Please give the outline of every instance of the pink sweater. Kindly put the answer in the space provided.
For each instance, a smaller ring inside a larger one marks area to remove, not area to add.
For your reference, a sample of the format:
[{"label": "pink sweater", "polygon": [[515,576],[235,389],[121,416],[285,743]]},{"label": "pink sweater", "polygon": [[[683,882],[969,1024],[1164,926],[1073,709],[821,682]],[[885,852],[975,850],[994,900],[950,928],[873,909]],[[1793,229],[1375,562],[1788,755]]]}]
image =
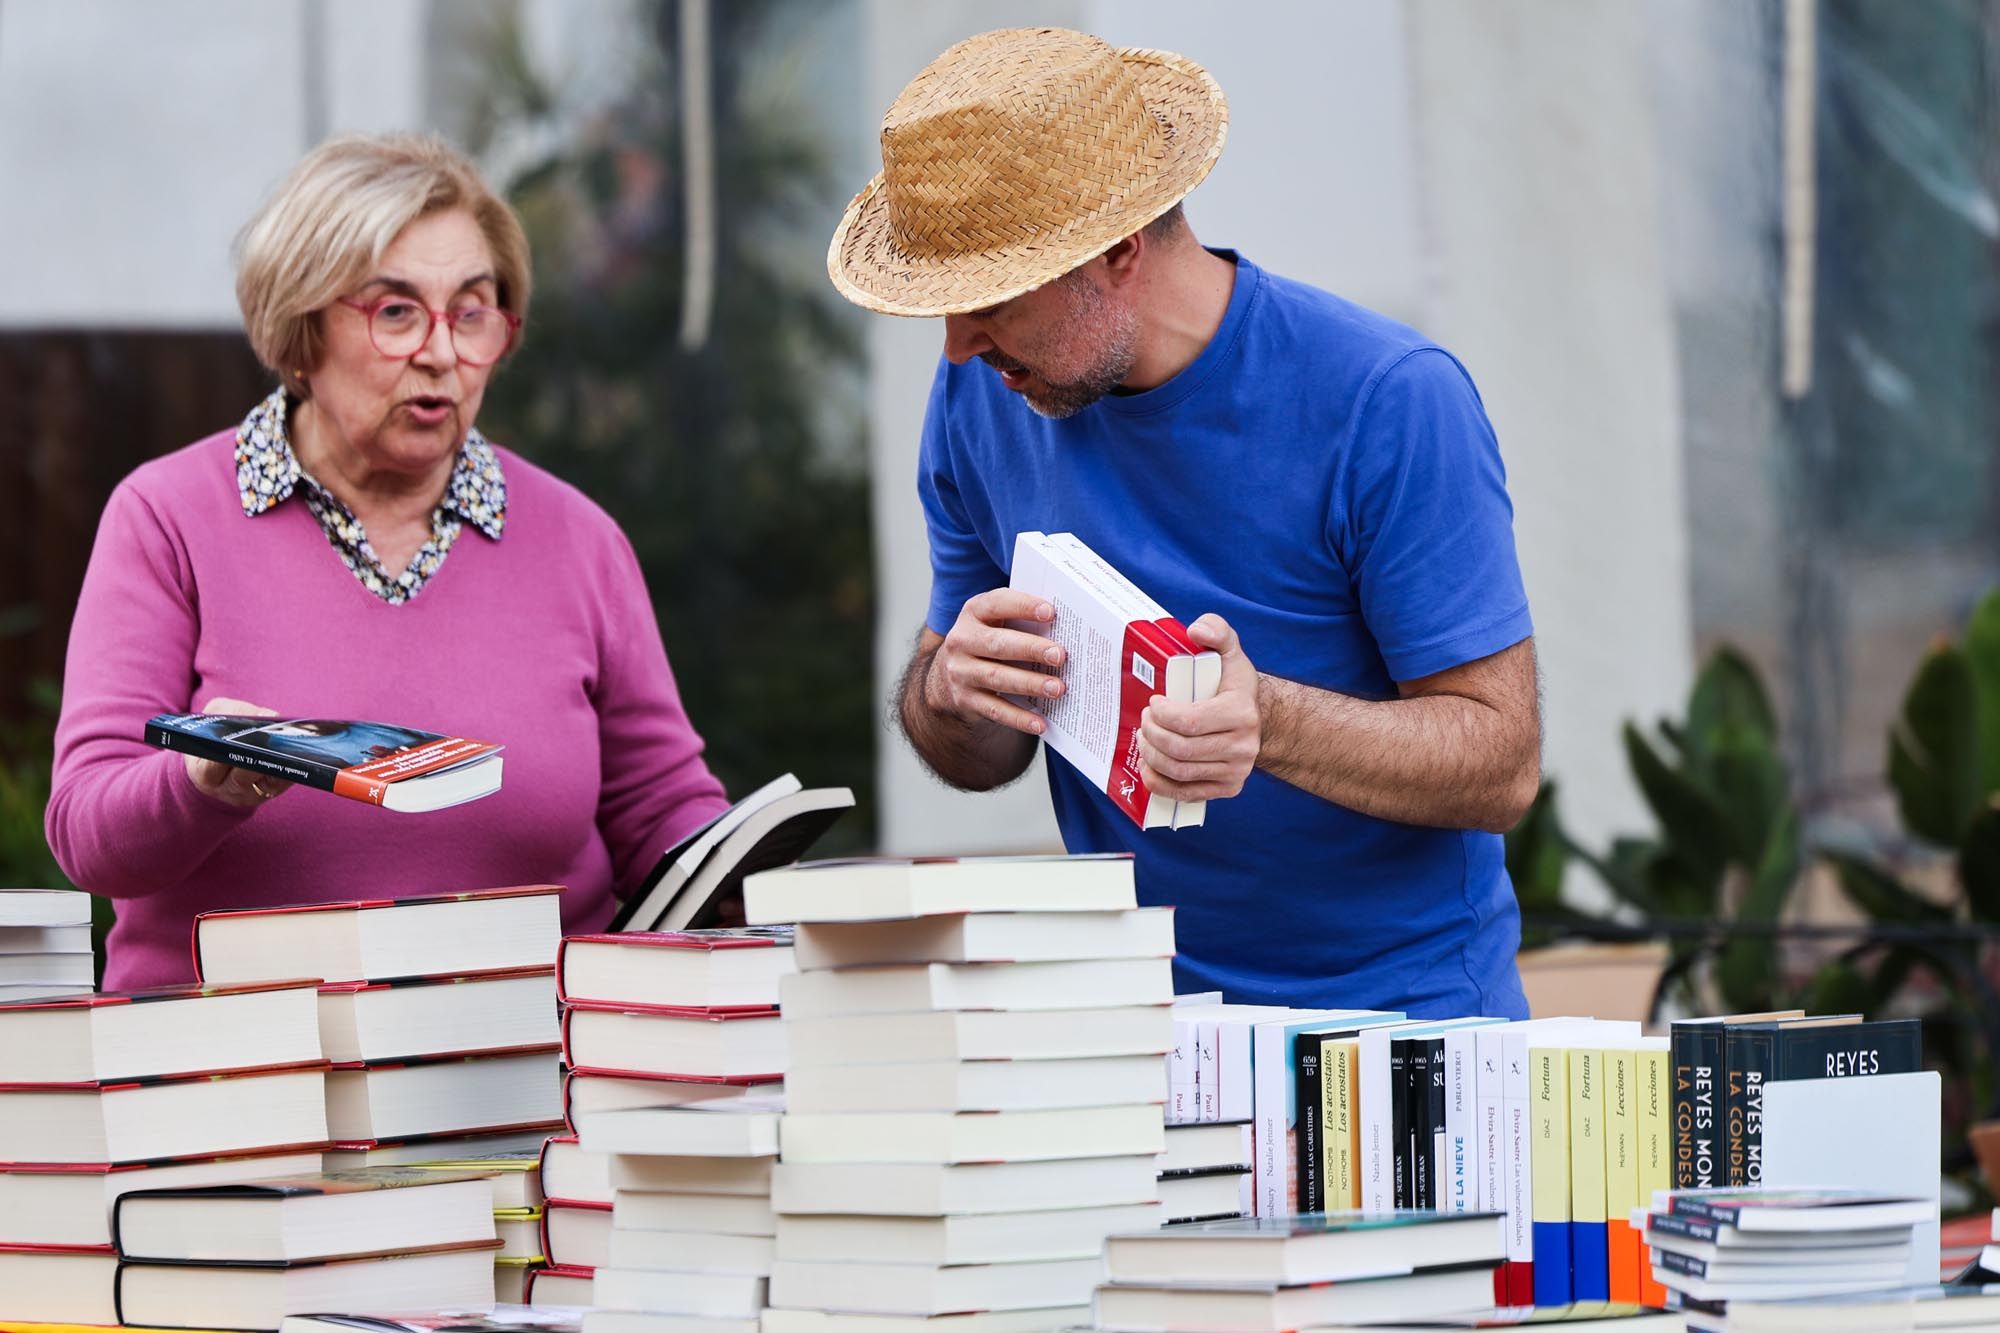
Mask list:
[{"label": "pink sweater", "polygon": [[[392,607],[359,585],[298,495],[259,517],[245,517],[237,493],[229,431],[142,466],[116,488],[103,515],[70,636],[46,832],[58,861],[79,887],[120,900],[104,986],[122,990],[192,980],[191,919],[204,910],[548,882],[566,885],[565,931],[600,929],[612,913],[612,887],[631,888],[666,847],[726,804],[679,698],[634,552],[611,519],[578,491],[509,452],[499,451],[510,497],[503,538],[494,542],[467,524],[441,567],[413,601]],[[180,755],[144,746],[141,728],[154,713],[192,711],[214,695],[246,700],[292,715],[382,720],[504,744],[504,788],[492,797],[431,814],[402,815],[299,787],[251,812],[230,807],[194,787]]]}]

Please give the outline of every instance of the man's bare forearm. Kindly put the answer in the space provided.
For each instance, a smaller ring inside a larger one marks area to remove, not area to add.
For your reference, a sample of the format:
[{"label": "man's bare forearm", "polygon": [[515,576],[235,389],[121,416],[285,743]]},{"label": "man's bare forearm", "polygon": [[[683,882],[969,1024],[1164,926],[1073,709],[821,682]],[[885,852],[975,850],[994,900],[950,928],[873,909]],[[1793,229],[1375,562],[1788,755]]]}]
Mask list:
[{"label": "man's bare forearm", "polygon": [[1438,694],[1379,701],[1364,700],[1262,674],[1257,691],[1264,735],[1256,766],[1286,782],[1348,808],[1391,821],[1433,827],[1503,831],[1513,827],[1532,801],[1540,781],[1539,724],[1532,711],[1526,719],[1470,697]]},{"label": "man's bare forearm", "polygon": [[903,731],[916,753],[941,780],[957,788],[976,791],[992,790],[1012,782],[1026,770],[1032,760],[1037,743],[1036,738],[983,719],[968,721],[934,706],[926,689],[937,647],[918,646],[898,686],[896,712]]}]

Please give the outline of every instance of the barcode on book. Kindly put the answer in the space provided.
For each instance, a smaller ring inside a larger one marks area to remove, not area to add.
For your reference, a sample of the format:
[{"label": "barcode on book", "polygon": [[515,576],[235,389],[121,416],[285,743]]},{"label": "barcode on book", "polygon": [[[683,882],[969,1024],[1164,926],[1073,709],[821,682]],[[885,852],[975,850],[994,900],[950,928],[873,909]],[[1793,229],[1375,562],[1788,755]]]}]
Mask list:
[{"label": "barcode on book", "polygon": [[1151,689],[1156,687],[1156,676],[1154,666],[1141,655],[1135,652],[1132,656],[1131,674],[1143,682],[1146,687]]}]

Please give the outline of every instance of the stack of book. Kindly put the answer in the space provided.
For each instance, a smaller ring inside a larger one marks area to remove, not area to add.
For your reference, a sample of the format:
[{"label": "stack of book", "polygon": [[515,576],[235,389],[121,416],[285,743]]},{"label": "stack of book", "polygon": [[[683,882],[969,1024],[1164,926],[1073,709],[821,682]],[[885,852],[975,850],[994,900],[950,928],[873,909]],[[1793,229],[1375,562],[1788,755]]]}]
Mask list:
[{"label": "stack of book", "polygon": [[509,1305],[525,1302],[530,1272],[544,1265],[542,1230],[544,1197],[540,1182],[540,1148],[475,1154],[457,1158],[437,1158],[408,1164],[409,1170],[447,1173],[474,1172],[490,1174],[493,1182],[493,1221],[501,1247],[494,1259],[495,1300]]},{"label": "stack of book", "polygon": [[1208,1123],[1170,1124],[1165,1127],[1165,1149],[1158,1161],[1158,1191],[1165,1223],[1213,1220],[1250,1215],[1253,1211],[1254,1150],[1251,1121],[1245,1120]]},{"label": "stack of book", "polygon": [[1642,1219],[1653,1277],[1673,1294],[1673,1304],[1687,1312],[1691,1327],[1720,1330],[1734,1302],[1773,1301],[1895,1289],[1905,1285],[1914,1227],[1936,1217],[1933,1202],[1835,1190],[1793,1191],[1771,1189],[1748,1191],[1664,1191]]},{"label": "stack of book", "polygon": [[325,1310],[481,1308],[491,1304],[494,1234],[492,1176],[385,1168],[363,1169],[236,1185],[134,1191],[118,1201],[113,1227],[119,1254],[114,1307],[119,1324],[276,1331],[287,1316]]},{"label": "stack of book", "polygon": [[0,1315],[0,1319],[117,1324],[112,1214],[119,1197],[135,1189],[236,1182],[292,1172],[317,1172],[328,1137],[326,1097],[314,982],[284,981],[77,997],[0,1005]]},{"label": "stack of book", "polygon": [[1049,1328],[1081,1318],[1098,1276],[1104,1235],[1158,1222],[1157,1157],[1163,1150],[1164,1058],[1172,1046],[1170,941],[1160,912],[1137,910],[1129,857],[1022,857],[820,863],[763,873],[746,882],[745,909],[752,922],[798,922],[798,973],[784,979],[781,1004],[791,1058],[773,1204],[778,1216],[765,1333],[834,1327],[827,1311],[882,1327],[912,1327],[946,1313],[981,1312],[950,1327]]},{"label": "stack of book", "polygon": [[94,989],[95,971],[91,935],[91,898],[86,894],[71,890],[0,889],[0,1004]]},{"label": "stack of book", "polygon": [[778,1151],[782,1096],[772,1094],[665,1107],[599,1112],[585,1117],[580,1127],[583,1146],[610,1156],[614,1194],[610,1232],[593,1280],[593,1309],[585,1321],[585,1333],[758,1333],[772,1262],[775,1223],[770,1198],[771,1167]]},{"label": "stack of book", "polygon": [[[790,930],[708,929],[570,937],[562,942],[558,966],[565,1062],[564,1108],[568,1133],[551,1140],[544,1156],[545,1248],[551,1268],[535,1277],[530,1293],[538,1303],[593,1303],[593,1273],[611,1257],[616,1194],[653,1175],[637,1160],[614,1165],[610,1153],[581,1139],[586,1124],[620,1125],[619,1115],[735,1101],[777,1090],[785,1067],[785,1038],[777,1007],[780,978],[793,970]],[[628,1218],[648,1212],[642,1201],[627,1205]],[[768,1196],[768,1163],[760,1192]]]},{"label": "stack of book", "polygon": [[[323,1160],[327,1170],[431,1162],[535,1151],[560,1124],[560,1042],[554,969],[560,938],[559,887],[529,886],[444,895],[204,913],[195,922],[196,964],[205,981],[253,981],[277,975],[318,976],[318,1034],[332,1068],[326,1078],[326,1121],[335,1146]],[[523,1276],[525,1254],[514,1253],[492,1273],[496,1289],[513,1289]]]},{"label": "stack of book", "polygon": [[2000,1325],[2000,1287],[1931,1285],[1883,1291],[1766,1302],[1739,1299],[1730,1303],[1726,1315],[1718,1323],[1700,1314],[1688,1314],[1685,1327],[1698,1330],[1722,1328],[1731,1333],[1917,1333],[1921,1330],[1953,1329],[1989,1333]]},{"label": "stack of book", "polygon": [[1311,1327],[1407,1322],[1491,1307],[1494,1270],[1505,1253],[1498,1213],[1399,1212],[1306,1214],[1285,1218],[1246,1218],[1187,1224],[1108,1238],[1104,1255],[1105,1282],[1095,1293],[1095,1325],[1104,1330],[1184,1330],[1190,1333],[1274,1333]]}]

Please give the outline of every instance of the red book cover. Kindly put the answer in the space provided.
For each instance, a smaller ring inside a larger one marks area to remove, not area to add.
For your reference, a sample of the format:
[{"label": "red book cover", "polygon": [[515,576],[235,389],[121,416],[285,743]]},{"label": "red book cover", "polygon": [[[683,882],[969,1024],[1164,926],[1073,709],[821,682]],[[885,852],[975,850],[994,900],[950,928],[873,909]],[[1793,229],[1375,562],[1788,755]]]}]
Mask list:
[{"label": "red book cover", "polygon": [[120,992],[86,992],[0,1003],[0,1015],[21,1010],[64,1009],[92,1009],[111,1006],[180,1000],[319,986],[317,978],[296,979],[225,984],[187,984]]},{"label": "red book cover", "polygon": [[321,994],[350,994],[427,986],[448,985],[520,977],[552,975],[554,969],[549,966],[522,966],[478,971],[435,974],[372,980],[360,980],[317,984]]},{"label": "red book cover", "polygon": [[[382,722],[315,718],[280,718],[211,714],[159,714],[147,721],[143,737],[149,744],[254,771],[377,805],[384,805],[392,784],[494,760],[502,747],[495,744]],[[499,769],[495,765],[489,786],[475,794],[483,795],[499,787]]]},{"label": "red book cover", "polygon": [[523,1300],[532,1307],[541,1301],[536,1292],[538,1278],[566,1278],[585,1281],[594,1280],[594,1270],[586,1268],[551,1266],[544,1266],[528,1271]]},{"label": "red book cover", "polygon": [[328,1061],[320,1060],[249,1068],[178,1072],[171,1074],[110,1081],[87,1081],[54,1083],[0,1082],[0,1091],[68,1091],[107,1093],[136,1088],[178,1083],[258,1077],[309,1071],[327,1072],[334,1067]]},{"label": "red book cover", "polygon": [[[390,1070],[433,1065],[515,1057],[520,1055],[559,1052],[561,1048],[558,1043],[536,1043],[522,1046],[403,1057],[391,1060],[343,1062],[327,1066],[332,1071],[350,1072],[360,1070]],[[479,1133],[505,1132],[503,1128],[483,1129]]]},{"label": "red book cover", "polygon": [[390,899],[362,899],[293,904],[256,908],[218,909],[196,914],[191,935],[191,944],[196,977],[205,976],[201,948],[203,921],[266,916],[317,913],[354,912],[469,901],[561,894],[566,890],[561,885],[523,885]]},{"label": "red book cover", "polygon": [[[567,1069],[563,1081],[564,1130],[573,1141],[576,1135],[573,1088],[577,1078],[607,1078],[665,1084],[688,1084],[716,1087],[755,1087],[763,1084],[783,1082],[781,1073],[759,1077],[668,1075],[631,1071],[624,1072],[598,1068],[584,1067]],[[676,1105],[684,1103],[663,1103],[663,1105]]]},{"label": "red book cover", "polygon": [[[551,1200],[545,1198],[539,1228],[541,1253],[545,1256],[551,1255],[551,1215],[565,1209],[599,1212],[612,1212],[613,1204],[587,1201]],[[565,1271],[595,1272],[582,1266],[551,1263],[547,1266]]]},{"label": "red book cover", "polygon": [[[686,950],[704,952],[744,949],[790,948],[795,937],[791,926],[756,926],[679,931],[604,933],[565,936],[559,944],[556,960],[558,999],[566,1004],[572,1002],[566,986],[566,958],[571,943],[624,947]],[[766,1006],[742,1006],[754,1009]]]}]

